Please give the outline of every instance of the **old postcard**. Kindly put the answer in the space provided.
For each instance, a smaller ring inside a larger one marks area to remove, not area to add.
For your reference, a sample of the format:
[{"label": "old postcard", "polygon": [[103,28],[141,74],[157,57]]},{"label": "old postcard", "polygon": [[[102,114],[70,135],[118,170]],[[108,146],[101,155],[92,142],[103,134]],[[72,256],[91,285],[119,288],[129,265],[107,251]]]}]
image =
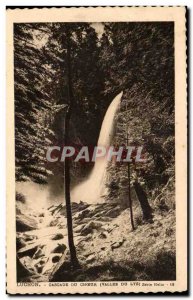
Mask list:
[{"label": "old postcard", "polygon": [[80,7],[75,8],[7,9],[7,293],[12,294],[66,294],[174,292],[187,292],[187,104],[186,61],[186,7]]}]

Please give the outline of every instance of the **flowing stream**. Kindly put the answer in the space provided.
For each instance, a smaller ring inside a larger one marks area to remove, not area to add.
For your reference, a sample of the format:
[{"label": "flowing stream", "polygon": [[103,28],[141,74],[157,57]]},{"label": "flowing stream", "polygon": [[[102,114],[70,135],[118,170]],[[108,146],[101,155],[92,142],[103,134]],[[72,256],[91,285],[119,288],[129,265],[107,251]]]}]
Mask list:
[{"label": "flowing stream", "polygon": [[[71,193],[71,199],[75,202],[84,201],[88,203],[96,203],[103,202],[104,197],[106,188],[105,187],[106,175],[108,162],[105,156],[97,158],[94,166],[92,171],[88,179],[74,188]],[[114,119],[120,103],[123,92],[120,92],[114,99],[109,106],[104,118],[101,128],[97,146],[104,146],[107,150],[110,145],[112,137],[114,126],[115,124]]]}]

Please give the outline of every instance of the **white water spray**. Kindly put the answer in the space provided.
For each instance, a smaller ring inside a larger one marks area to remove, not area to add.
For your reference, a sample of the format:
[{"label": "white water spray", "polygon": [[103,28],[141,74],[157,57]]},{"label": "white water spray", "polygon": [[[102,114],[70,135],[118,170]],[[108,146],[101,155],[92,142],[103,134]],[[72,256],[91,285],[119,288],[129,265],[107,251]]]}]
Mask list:
[{"label": "white water spray", "polygon": [[[96,159],[96,161],[92,171],[88,179],[74,188],[71,193],[71,197],[72,201],[78,202],[80,201],[84,201],[88,203],[96,203],[103,202],[103,197],[105,193],[105,186],[107,167],[108,163],[107,159],[103,155],[103,157]],[[102,124],[100,133],[97,146],[102,146],[107,149],[110,145],[112,137],[114,126],[114,118],[119,106],[120,102],[123,92],[119,93],[111,103],[106,113]]]}]

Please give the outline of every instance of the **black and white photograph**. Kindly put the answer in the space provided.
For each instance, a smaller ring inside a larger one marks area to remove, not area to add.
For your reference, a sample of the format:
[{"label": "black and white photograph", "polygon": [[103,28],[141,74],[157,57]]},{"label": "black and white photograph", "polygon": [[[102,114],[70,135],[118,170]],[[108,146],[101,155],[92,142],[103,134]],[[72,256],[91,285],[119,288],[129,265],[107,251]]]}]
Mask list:
[{"label": "black and white photograph", "polygon": [[[11,200],[16,214],[12,216],[15,232],[12,239],[12,258],[16,265],[16,284],[18,288],[38,288],[44,282],[55,288],[55,282],[61,287],[73,285],[96,290],[99,283],[104,293],[106,289],[119,288],[120,292],[128,291],[131,285],[141,286],[140,292],[147,288],[151,291],[178,289],[176,285],[177,276],[176,239],[178,218],[176,219],[177,194],[182,204],[187,202],[185,190],[177,192],[179,154],[178,149],[184,149],[178,144],[180,132],[182,144],[186,131],[185,123],[178,123],[178,118],[186,122],[184,112],[186,98],[181,97],[182,110],[176,100],[176,72],[180,75],[175,66],[178,59],[175,42],[176,28],[175,19],[128,21],[107,21],[88,21],[82,17],[82,21],[65,21],[55,20],[25,21],[20,10],[20,18],[13,22],[12,50],[13,60],[13,136],[14,172],[14,189]],[[186,162],[180,166],[181,177],[186,170]],[[178,11],[183,21],[185,10],[182,6]],[[182,64],[180,80],[182,84],[185,77]],[[186,154],[186,144],[182,156]],[[185,217],[184,206],[181,211]],[[185,64],[185,55],[181,62]],[[8,14],[15,13],[8,9]],[[31,10],[31,14],[36,15],[35,11]]]}]

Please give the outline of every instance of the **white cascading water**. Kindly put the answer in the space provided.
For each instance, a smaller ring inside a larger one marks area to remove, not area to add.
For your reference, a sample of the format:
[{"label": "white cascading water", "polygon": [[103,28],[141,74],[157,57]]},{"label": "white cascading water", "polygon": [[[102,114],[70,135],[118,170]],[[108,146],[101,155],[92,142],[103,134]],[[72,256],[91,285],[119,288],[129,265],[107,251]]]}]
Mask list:
[{"label": "white cascading water", "polygon": [[[72,201],[76,202],[83,201],[89,203],[95,203],[104,202],[103,197],[105,193],[105,188],[106,174],[108,162],[106,157],[99,157],[96,161],[92,171],[88,179],[74,188],[71,193],[71,197]],[[104,146],[107,150],[110,145],[113,131],[114,127],[114,118],[119,106],[123,92],[120,92],[114,99],[111,103],[106,113],[102,124],[97,146]]]}]

